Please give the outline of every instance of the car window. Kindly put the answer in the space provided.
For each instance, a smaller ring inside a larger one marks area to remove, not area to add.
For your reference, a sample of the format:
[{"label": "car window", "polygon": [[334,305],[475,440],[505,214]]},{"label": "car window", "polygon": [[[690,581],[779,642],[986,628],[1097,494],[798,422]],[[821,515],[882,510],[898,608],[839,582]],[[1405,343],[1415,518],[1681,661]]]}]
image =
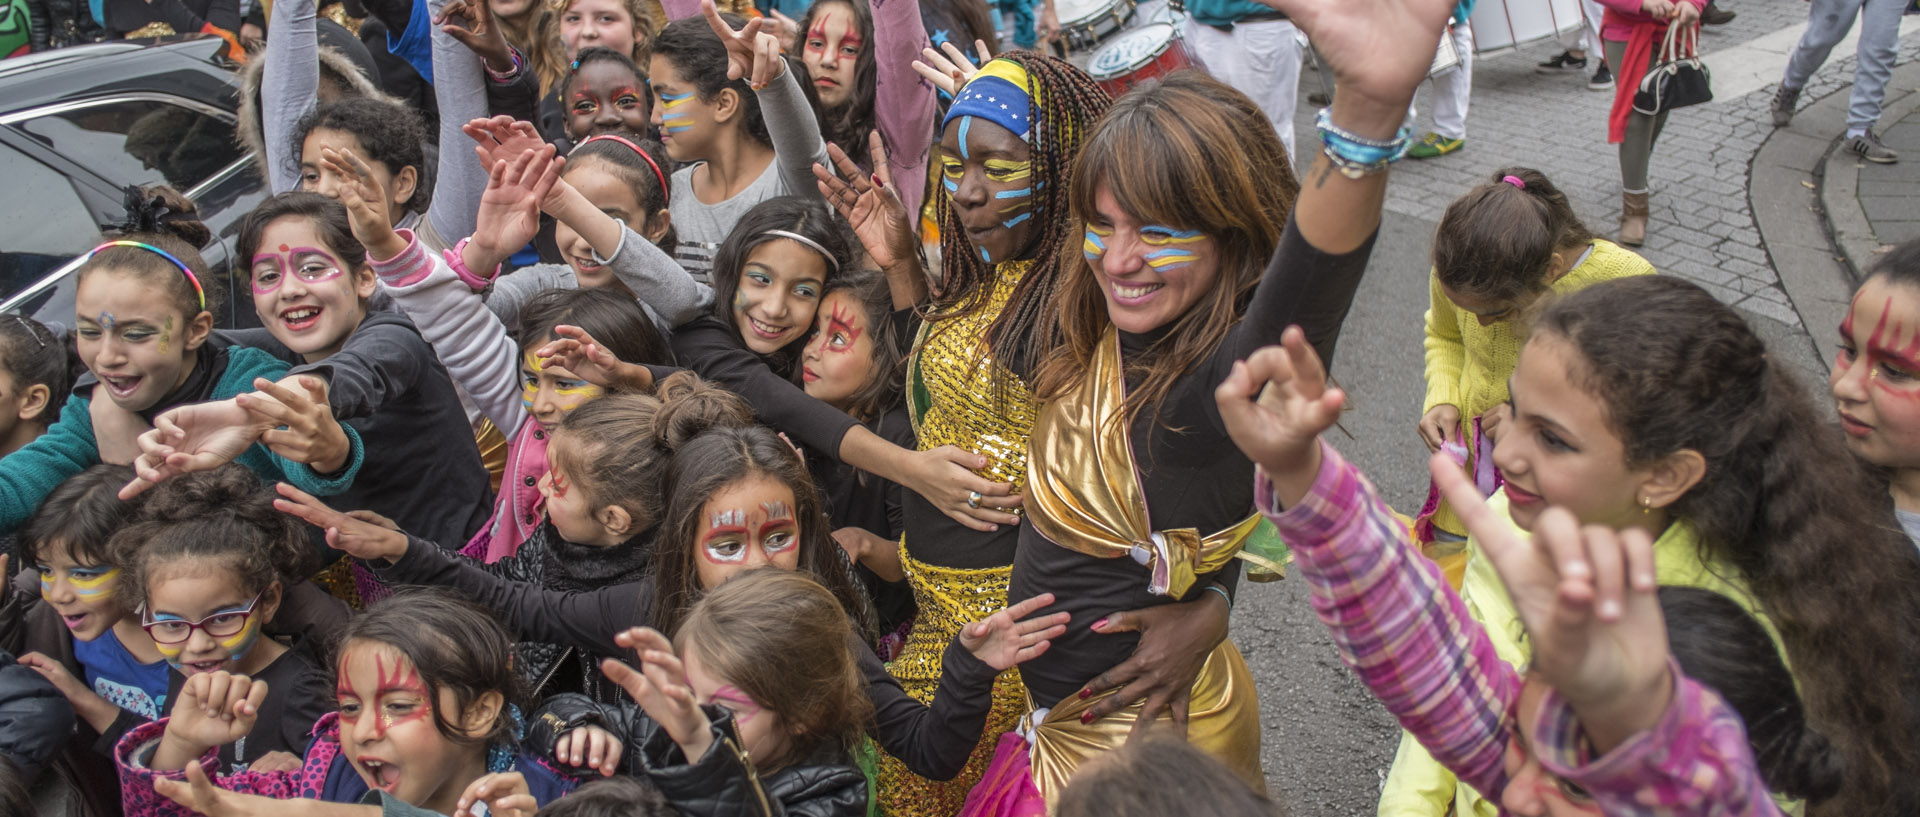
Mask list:
[{"label": "car window", "polygon": [[24,120],[15,125],[75,162],[90,168],[115,184],[167,184],[184,192],[201,183],[235,160],[241,152],[236,146],[232,123],[192,108],[160,100],[136,99],[104,102]]},{"label": "car window", "polygon": [[100,232],[89,211],[65,177],[42,163],[0,144],[0,177],[7,180],[9,200],[16,202],[32,202],[31,218],[22,213],[0,219],[0,293],[10,296],[91,247]]}]

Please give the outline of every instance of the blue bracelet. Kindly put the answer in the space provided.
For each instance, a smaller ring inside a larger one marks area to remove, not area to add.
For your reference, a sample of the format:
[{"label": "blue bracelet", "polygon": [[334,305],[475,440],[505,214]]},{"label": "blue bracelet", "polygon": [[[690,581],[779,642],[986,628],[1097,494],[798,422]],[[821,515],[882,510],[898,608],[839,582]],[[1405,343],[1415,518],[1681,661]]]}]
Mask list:
[{"label": "blue bracelet", "polygon": [[1330,119],[1330,109],[1322,108],[1316,118],[1316,126],[1323,144],[1323,152],[1343,175],[1356,179],[1368,174],[1382,172],[1391,163],[1404,157],[1412,144],[1412,127],[1404,124],[1391,141],[1374,140],[1362,137],[1333,124]]},{"label": "blue bracelet", "polygon": [[1205,589],[1219,593],[1222,598],[1225,599],[1229,607],[1230,613],[1233,606],[1233,599],[1224,588],[1218,585],[1208,585]]}]

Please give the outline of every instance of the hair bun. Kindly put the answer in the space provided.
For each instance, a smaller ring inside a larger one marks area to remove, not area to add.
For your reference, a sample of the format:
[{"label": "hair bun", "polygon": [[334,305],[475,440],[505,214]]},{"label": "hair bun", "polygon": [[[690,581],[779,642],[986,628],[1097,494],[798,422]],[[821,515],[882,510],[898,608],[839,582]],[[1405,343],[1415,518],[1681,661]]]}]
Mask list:
[{"label": "hair bun", "polygon": [[1791,746],[1780,752],[1775,766],[1766,777],[1770,789],[1781,794],[1817,803],[1839,793],[1845,778],[1845,764],[1840,752],[1818,730],[1808,727],[1801,730]]},{"label": "hair bun", "polygon": [[754,424],[753,412],[740,397],[725,389],[703,380],[691,371],[679,371],[665,378],[656,385],[654,395],[662,403],[654,417],[653,436],[660,449],[675,453],[686,443],[708,430],[724,427],[746,427]]},{"label": "hair bun", "polygon": [[225,515],[246,516],[264,506],[271,512],[271,492],[263,491],[259,480],[247,467],[230,463],[208,471],[179,476],[160,483],[147,492],[141,519],[148,521],[174,522]]},{"label": "hair bun", "polygon": [[127,213],[126,220],[118,225],[109,225],[105,232],[123,235],[154,234],[169,235],[184,241],[197,249],[206,246],[212,240],[212,233],[198,217],[197,206],[188,198],[172,187],[159,185],[144,188],[130,185],[124,189],[123,204]]}]

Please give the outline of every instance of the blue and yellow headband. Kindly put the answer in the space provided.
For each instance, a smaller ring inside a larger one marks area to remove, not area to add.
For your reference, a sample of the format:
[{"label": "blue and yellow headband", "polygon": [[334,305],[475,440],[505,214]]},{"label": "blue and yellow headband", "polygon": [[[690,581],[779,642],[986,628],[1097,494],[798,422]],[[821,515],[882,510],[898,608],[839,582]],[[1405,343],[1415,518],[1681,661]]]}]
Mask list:
[{"label": "blue and yellow headband", "polygon": [[1029,119],[1029,111],[1038,109],[1038,94],[1025,67],[1005,59],[995,59],[987,63],[961,88],[942,123],[942,127],[959,117],[972,116],[988,120],[1019,136],[1024,141],[1031,141],[1032,123]]}]

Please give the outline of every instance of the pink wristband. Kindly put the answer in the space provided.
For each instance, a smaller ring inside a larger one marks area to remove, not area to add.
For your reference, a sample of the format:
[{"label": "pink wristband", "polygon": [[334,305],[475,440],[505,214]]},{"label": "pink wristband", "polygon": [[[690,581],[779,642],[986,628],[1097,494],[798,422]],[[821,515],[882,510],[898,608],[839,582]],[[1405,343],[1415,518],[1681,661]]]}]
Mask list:
[{"label": "pink wristband", "polygon": [[491,276],[483,277],[472,272],[465,263],[462,252],[469,242],[471,238],[463,238],[454,247],[443,252],[444,259],[456,276],[476,292],[485,290],[500,272],[497,266]]}]

